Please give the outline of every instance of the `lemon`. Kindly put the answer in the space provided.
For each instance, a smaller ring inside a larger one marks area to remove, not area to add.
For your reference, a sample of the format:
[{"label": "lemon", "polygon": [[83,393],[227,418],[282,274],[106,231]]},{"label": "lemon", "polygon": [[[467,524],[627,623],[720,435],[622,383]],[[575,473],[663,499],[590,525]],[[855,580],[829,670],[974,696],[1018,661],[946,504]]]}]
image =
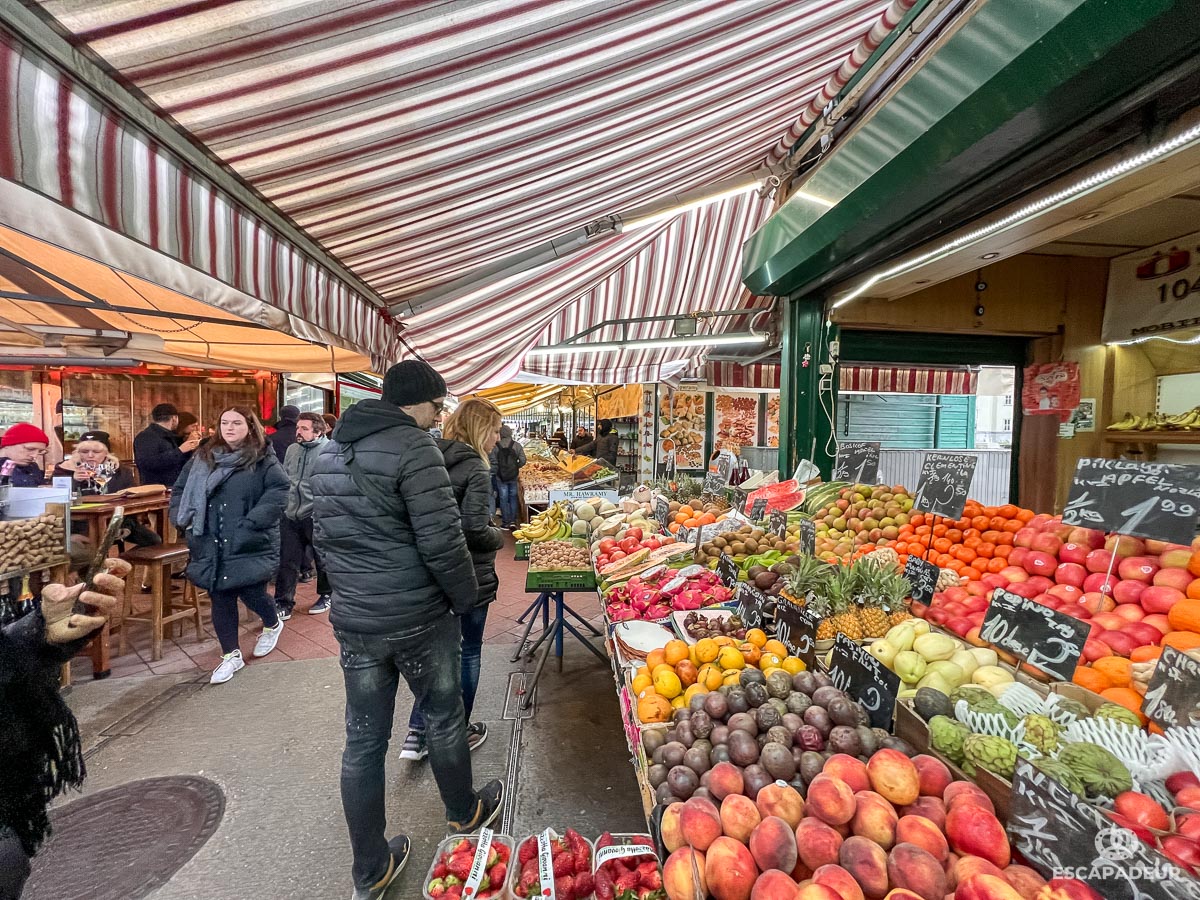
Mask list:
[{"label": "lemon", "polygon": [[654,687],[657,693],[668,699],[673,699],[681,696],[682,688],[680,680],[673,670],[668,668],[656,670],[653,680]]}]

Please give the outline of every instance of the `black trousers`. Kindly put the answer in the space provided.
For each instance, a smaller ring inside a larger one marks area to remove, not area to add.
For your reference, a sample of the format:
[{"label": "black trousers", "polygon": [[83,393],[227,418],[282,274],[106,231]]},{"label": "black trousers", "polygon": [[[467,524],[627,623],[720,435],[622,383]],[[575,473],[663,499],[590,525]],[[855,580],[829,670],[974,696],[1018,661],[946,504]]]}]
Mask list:
[{"label": "black trousers", "polygon": [[311,516],[298,520],[289,519],[286,515],[281,518],[281,531],[280,562],[275,584],[275,602],[290,609],[295,603],[295,591],[306,548],[312,548],[317,577],[317,591],[322,595],[330,593],[330,586],[320,559],[313,545],[313,520]]},{"label": "black trousers", "polygon": [[22,891],[31,869],[31,863],[15,833],[3,827],[0,831],[0,900],[17,900],[21,897]]}]

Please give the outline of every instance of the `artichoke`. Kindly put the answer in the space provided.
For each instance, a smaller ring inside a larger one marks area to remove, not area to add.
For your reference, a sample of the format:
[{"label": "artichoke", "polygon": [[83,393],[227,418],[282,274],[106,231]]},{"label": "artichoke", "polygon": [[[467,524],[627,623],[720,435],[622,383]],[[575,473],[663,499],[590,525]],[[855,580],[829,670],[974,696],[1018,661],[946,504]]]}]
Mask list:
[{"label": "artichoke", "polygon": [[1058,760],[1047,757],[1032,759],[1031,764],[1038,770],[1056,781],[1064,787],[1076,794],[1081,795],[1085,793],[1083,782],[1070,766]]},{"label": "artichoke", "polygon": [[1059,753],[1059,761],[1069,766],[1081,781],[1088,797],[1104,796],[1114,797],[1123,792],[1132,790],[1133,784],[1131,774],[1123,762],[1105,748],[1090,742],[1067,743]]},{"label": "artichoke", "polygon": [[970,730],[964,725],[946,716],[936,716],[929,722],[930,742],[932,747],[958,765],[964,763],[963,746],[965,741],[971,734]]},{"label": "artichoke", "polygon": [[1049,754],[1056,750],[1060,743],[1059,735],[1061,730],[1058,725],[1046,716],[1032,713],[1024,717],[1023,723],[1025,729],[1024,740],[1043,754]]},{"label": "artichoke", "polygon": [[1000,737],[986,735],[972,734],[965,738],[963,748],[965,760],[978,768],[982,768],[1008,779],[1012,778],[1017,757],[1017,747],[1012,742]]},{"label": "artichoke", "polygon": [[1126,724],[1138,729],[1142,728],[1142,723],[1138,714],[1128,708],[1115,703],[1106,702],[1092,714],[1096,718],[1105,718]]}]

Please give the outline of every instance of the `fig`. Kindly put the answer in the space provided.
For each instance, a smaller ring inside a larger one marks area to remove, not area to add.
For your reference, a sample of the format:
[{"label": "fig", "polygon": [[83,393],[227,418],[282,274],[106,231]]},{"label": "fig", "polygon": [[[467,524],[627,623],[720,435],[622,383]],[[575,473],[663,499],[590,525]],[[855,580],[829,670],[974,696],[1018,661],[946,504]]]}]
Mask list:
[{"label": "fig", "polygon": [[685,800],[691,797],[694,792],[699,786],[699,776],[689,767],[682,765],[677,765],[670,769],[665,784],[669,786],[671,793],[680,798]]}]

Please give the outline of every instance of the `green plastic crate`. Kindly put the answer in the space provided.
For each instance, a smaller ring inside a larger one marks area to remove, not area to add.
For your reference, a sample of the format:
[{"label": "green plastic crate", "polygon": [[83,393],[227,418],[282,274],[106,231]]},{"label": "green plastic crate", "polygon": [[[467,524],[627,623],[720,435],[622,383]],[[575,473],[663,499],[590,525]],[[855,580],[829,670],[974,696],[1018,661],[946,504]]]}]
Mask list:
[{"label": "green plastic crate", "polygon": [[516,541],[515,560],[528,560],[531,541]]},{"label": "green plastic crate", "polygon": [[526,591],[530,593],[540,593],[544,591],[586,591],[595,590],[596,586],[595,573],[591,571],[580,570],[564,571],[531,571],[527,573],[526,586]]}]

